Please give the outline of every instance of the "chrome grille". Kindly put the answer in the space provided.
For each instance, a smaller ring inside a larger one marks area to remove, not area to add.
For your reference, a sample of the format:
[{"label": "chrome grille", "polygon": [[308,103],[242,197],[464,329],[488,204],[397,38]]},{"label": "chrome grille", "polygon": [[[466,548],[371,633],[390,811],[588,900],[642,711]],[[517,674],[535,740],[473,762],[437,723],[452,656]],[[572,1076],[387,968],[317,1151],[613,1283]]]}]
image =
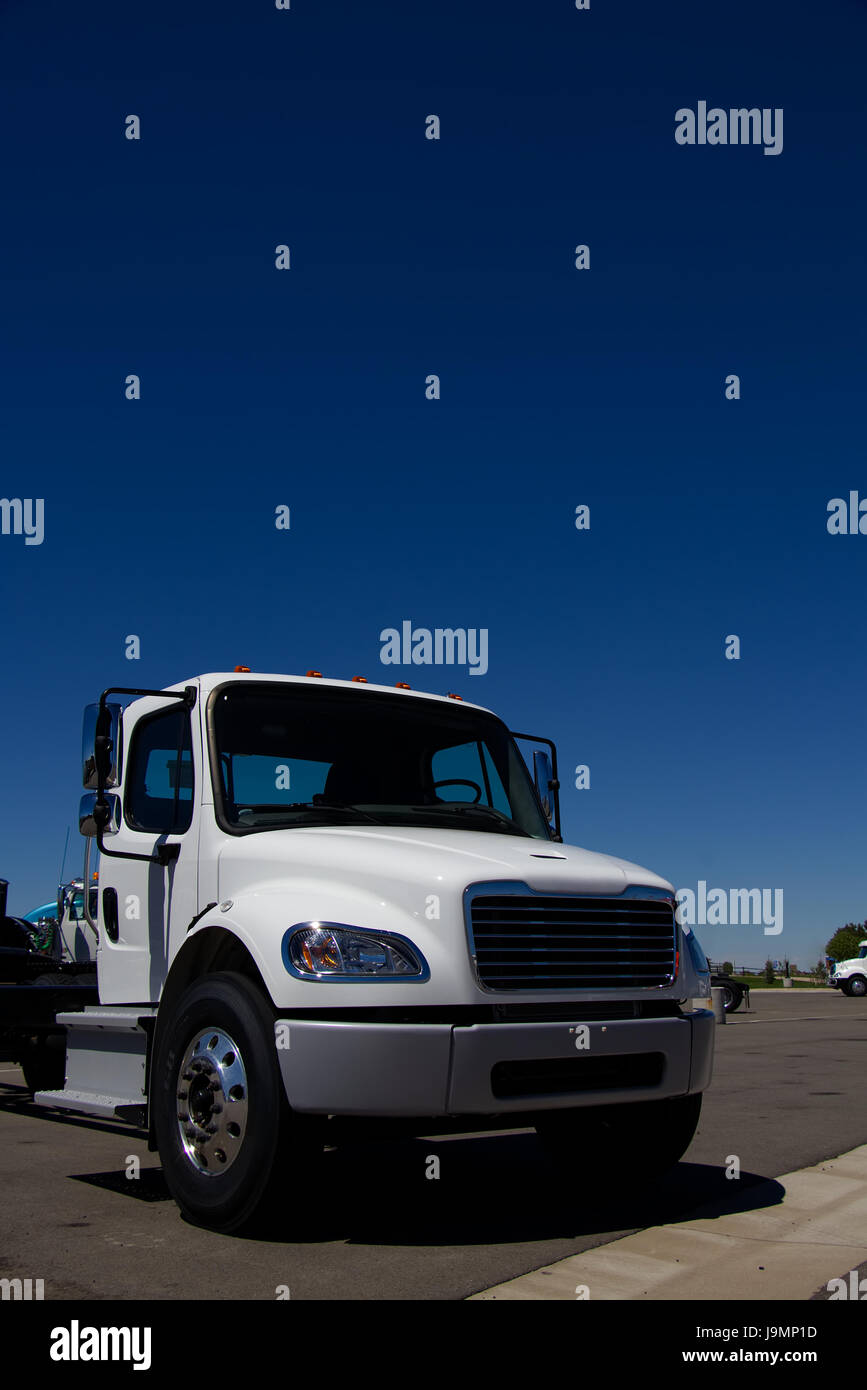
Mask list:
[{"label": "chrome grille", "polygon": [[477,894],[469,900],[469,928],[480,983],[490,990],[655,987],[671,984],[675,976],[676,930],[673,902],[668,898],[555,896],[544,894]]}]

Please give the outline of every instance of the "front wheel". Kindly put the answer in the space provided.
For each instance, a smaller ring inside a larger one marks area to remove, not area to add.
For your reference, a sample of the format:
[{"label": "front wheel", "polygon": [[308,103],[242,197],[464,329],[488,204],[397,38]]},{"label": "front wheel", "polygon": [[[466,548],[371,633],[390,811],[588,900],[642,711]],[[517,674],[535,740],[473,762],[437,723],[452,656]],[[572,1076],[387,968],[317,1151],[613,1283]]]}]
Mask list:
[{"label": "front wheel", "polygon": [[848,988],[846,992],[852,997],[864,997],[867,993],[867,978],[859,975],[851,978],[848,983]]},{"label": "front wheel", "polygon": [[551,1158],[574,1177],[585,1180],[595,1188],[611,1186],[626,1181],[632,1189],[654,1180],[676,1164],[689,1147],[697,1128],[701,1111],[702,1095],[698,1094],[640,1103],[547,1112],[536,1120],[537,1135]]},{"label": "front wheel", "polygon": [[224,1233],[237,1232],[263,1220],[279,1200],[291,1193],[291,1174],[298,1160],[309,1161],[316,1150],[302,1119],[289,1113],[276,1054],[273,1019],[262,993],[244,976],[224,971],[197,980],[181,997],[157,1044],[153,1081],[154,1126],[166,1183],[183,1213],[193,1222]]}]

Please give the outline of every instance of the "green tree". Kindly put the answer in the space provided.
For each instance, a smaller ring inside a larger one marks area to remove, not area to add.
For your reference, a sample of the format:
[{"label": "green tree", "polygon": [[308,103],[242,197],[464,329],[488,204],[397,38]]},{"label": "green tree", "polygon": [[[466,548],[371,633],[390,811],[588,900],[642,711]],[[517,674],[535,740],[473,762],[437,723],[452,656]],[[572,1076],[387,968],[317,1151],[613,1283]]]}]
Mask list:
[{"label": "green tree", "polygon": [[772,961],[768,959],[765,964],[764,971],[764,977],[767,984],[772,985],[775,979],[775,974]]},{"label": "green tree", "polygon": [[856,957],[861,940],[867,938],[867,922],[860,924],[850,923],[836,931],[826,945],[826,953],[835,960],[842,960]]},{"label": "green tree", "polygon": [[729,961],[724,961],[722,968],[722,973],[730,975],[733,975],[734,971],[733,963]]}]

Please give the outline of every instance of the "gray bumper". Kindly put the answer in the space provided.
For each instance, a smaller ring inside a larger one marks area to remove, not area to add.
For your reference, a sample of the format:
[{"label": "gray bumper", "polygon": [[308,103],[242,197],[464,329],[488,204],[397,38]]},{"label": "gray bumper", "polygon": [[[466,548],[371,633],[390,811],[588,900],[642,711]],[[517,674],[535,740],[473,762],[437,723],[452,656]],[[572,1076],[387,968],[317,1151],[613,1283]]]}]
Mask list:
[{"label": "gray bumper", "polygon": [[277,1022],[278,1056],[288,1101],[298,1112],[376,1116],[485,1115],[646,1100],[699,1092],[709,1085],[714,1045],[714,1015],[708,1010],[697,1010],[678,1018],[590,1023],[585,1037],[575,1032],[581,1007],[576,1008],[576,1023],[481,1024],[464,1027],[442,1024],[415,1025],[282,1019]]}]

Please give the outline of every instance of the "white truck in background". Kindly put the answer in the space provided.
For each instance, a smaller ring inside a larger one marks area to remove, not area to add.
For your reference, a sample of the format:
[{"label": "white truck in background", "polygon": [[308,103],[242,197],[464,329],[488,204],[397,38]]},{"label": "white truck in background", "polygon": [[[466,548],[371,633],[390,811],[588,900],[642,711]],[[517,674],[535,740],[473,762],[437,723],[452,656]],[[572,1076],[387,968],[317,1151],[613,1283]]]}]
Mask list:
[{"label": "white truck in background", "polygon": [[[189,1219],[222,1232],[246,1230],[292,1200],[294,1174],[305,1174],[323,1146],[353,1132],[353,1122],[386,1118],[417,1135],[534,1125],[551,1154],[576,1176],[638,1183],[676,1162],[692,1140],[711,1072],[714,1036],[708,966],[694,935],[678,924],[672,884],[630,863],[561,843],[555,745],[510,731],[493,713],[459,699],[363,682],[256,673],[238,667],[159,690],[111,688],[86,712],[81,830],[88,840],[84,881],[89,881],[91,843],[100,850],[97,950],[98,999],[61,1010],[50,1021],[66,1035],[65,1084],[37,1093],[38,1104],[125,1121],[148,1132],[173,1196]],[[538,744],[531,778],[515,740]]]},{"label": "white truck in background", "polygon": [[831,986],[838,989],[845,995],[851,997],[864,997],[867,993],[867,940],[863,940],[859,943],[858,956],[849,959],[835,962],[833,972],[829,981]]}]

